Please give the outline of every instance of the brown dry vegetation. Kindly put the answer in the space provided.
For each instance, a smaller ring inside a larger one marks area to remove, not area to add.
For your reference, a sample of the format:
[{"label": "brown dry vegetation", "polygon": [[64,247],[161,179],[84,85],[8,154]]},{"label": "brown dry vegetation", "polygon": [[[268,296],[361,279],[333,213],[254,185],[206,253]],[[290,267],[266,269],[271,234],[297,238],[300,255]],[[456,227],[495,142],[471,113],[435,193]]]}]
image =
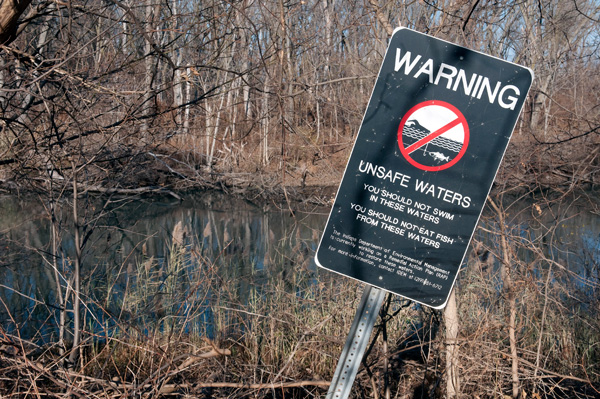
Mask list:
[{"label": "brown dry vegetation", "polygon": [[[243,240],[222,226],[205,227],[205,231],[182,242],[187,226],[177,222],[165,259],[142,256],[105,270],[103,265],[91,265],[99,270],[82,288],[85,306],[96,310],[85,313],[80,346],[73,347],[69,331],[64,342],[40,339],[49,332],[38,331],[30,341],[15,334],[20,324],[8,315],[0,340],[0,392],[7,397],[168,398],[225,398],[324,397],[360,297],[361,285],[326,272],[316,274],[309,267],[313,252],[306,249],[317,239],[318,230],[302,239],[297,225],[284,237],[271,239],[277,248],[264,260],[265,268],[241,275],[236,263],[244,252]],[[518,395],[522,398],[598,398],[600,362],[600,325],[595,310],[599,308],[597,250],[591,249],[575,262],[552,246],[561,239],[546,214],[552,212],[558,224],[568,222],[570,204],[558,206],[539,200],[535,206],[522,208],[505,200],[507,208],[501,213],[534,220],[527,234],[517,223],[501,233],[499,215],[487,214],[479,228],[465,269],[460,274],[456,291],[460,324],[458,337],[459,397],[476,398],[510,397],[512,371],[509,336],[509,315],[513,298],[517,312],[515,334],[518,358]],[[354,385],[353,397],[384,397],[386,391],[394,398],[443,398],[446,384],[445,349],[448,344],[441,312],[419,307],[397,297],[389,297],[373,336],[373,343]],[[30,313],[47,312],[51,328],[55,330],[52,303],[40,298]],[[509,262],[513,288],[507,289],[502,263]],[[127,287],[121,299],[111,300],[111,287]],[[71,349],[78,353],[75,365],[68,360]],[[208,311],[213,316],[211,322],[199,323]],[[240,296],[239,284],[249,284],[249,290]],[[92,323],[102,313],[107,325]],[[215,248],[212,242],[221,240],[223,247]],[[576,240],[568,251],[575,252]]]},{"label": "brown dry vegetation", "polygon": [[247,1],[200,4],[176,1],[145,1],[133,6],[117,1],[106,4],[85,1],[68,5],[43,1],[33,2],[21,19],[16,39],[3,48],[0,68],[2,123],[0,142],[0,189],[7,191],[69,187],[75,172],[90,190],[102,191],[128,188],[151,191],[159,188],[229,188],[238,193],[257,188],[259,194],[282,195],[281,187],[336,186],[342,172],[381,61],[391,26],[408,26],[533,68],[536,78],[499,179],[524,188],[598,184],[599,83],[597,5],[593,2],[512,2],[501,5],[492,2],[386,3],[369,2],[352,4],[332,1],[261,3]]}]

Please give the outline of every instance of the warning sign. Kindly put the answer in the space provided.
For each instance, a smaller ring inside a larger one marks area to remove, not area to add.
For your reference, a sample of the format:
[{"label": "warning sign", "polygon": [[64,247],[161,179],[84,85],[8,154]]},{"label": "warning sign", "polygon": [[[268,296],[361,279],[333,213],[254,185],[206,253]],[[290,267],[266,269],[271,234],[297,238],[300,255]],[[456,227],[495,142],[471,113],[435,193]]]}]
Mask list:
[{"label": "warning sign", "polygon": [[443,170],[455,164],[465,153],[468,145],[469,137],[469,131],[467,121],[460,111],[452,105],[441,101],[432,100],[418,104],[406,113],[401,122],[398,132],[398,142],[400,150],[407,161],[418,168],[429,171]]},{"label": "warning sign", "polygon": [[529,69],[407,29],[396,29],[391,39],[316,255],[316,261],[319,266],[397,294],[434,308],[443,308],[449,295],[529,89],[533,76]]}]

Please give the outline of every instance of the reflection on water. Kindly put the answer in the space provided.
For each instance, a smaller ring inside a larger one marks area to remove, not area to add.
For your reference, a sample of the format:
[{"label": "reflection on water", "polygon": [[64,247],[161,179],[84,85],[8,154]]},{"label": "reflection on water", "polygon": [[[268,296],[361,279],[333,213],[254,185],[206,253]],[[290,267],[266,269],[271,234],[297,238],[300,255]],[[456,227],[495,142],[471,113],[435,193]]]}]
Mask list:
[{"label": "reflection on water", "polygon": [[[296,295],[305,295],[308,288],[316,284],[318,275],[313,258],[328,211],[292,215],[286,210],[265,210],[250,204],[221,195],[207,193],[189,197],[182,202],[163,199],[84,203],[82,236],[87,240],[84,247],[82,289],[87,310],[84,314],[86,328],[101,337],[125,329],[167,331],[177,324],[186,332],[212,337],[216,334],[234,334],[244,330],[246,322],[239,318],[240,312],[228,313],[228,309],[243,307],[248,312],[255,312],[268,295],[268,286],[281,285],[284,291]],[[52,257],[53,252],[48,211],[39,201],[23,201],[10,197],[0,199],[0,270],[1,326],[9,333],[44,342],[56,339],[58,321],[57,276],[53,267],[55,258],[62,285],[67,287],[75,253],[72,224],[68,206],[60,208],[57,214],[59,234],[57,258]],[[574,286],[583,293],[598,290],[600,254],[600,217],[587,209],[570,206],[559,211],[522,204],[517,211],[510,207],[511,232],[545,251],[545,257],[569,269]],[[484,217],[474,238],[492,247],[494,219]],[[534,264],[541,254],[519,247],[517,256],[525,263]],[[545,277],[546,262],[531,270],[541,282]]]},{"label": "reflection on water", "polygon": [[[217,322],[229,329],[234,328],[231,320],[216,320],[212,312],[215,306],[249,305],[262,295],[261,287],[270,282],[281,281],[291,291],[315,281],[316,271],[313,256],[326,215],[322,212],[306,214],[271,209],[266,211],[245,202],[213,194],[191,197],[180,203],[168,199],[115,203],[104,209],[104,216],[96,221],[93,207],[100,208],[100,203],[89,204],[85,216],[93,225],[81,230],[84,236],[91,231],[83,253],[83,289],[88,310],[85,314],[87,327],[103,334],[127,327],[163,329],[184,319],[187,330],[212,336]],[[55,275],[52,265],[50,225],[44,208],[35,201],[22,203],[13,198],[4,198],[1,203],[0,241],[2,248],[0,259],[0,294],[5,304],[0,311],[3,327],[14,334],[17,324],[23,337],[47,340],[54,339],[58,322]],[[59,217],[62,254],[57,261],[58,269],[68,276],[72,266],[75,251],[69,210],[65,208]],[[228,292],[227,298],[220,298],[224,289]]]},{"label": "reflection on water", "polygon": [[[600,289],[600,215],[594,205],[595,201],[583,200],[575,198],[561,201],[538,202],[529,200],[508,203],[505,209],[506,229],[510,250],[514,252],[514,262],[508,266],[512,274],[521,279],[520,284],[533,283],[542,291],[547,280],[554,285],[564,303],[573,302],[584,304],[592,301],[589,296]],[[499,232],[498,220],[490,209],[486,209],[474,235],[475,242],[493,253],[488,257],[497,273],[499,269],[498,257],[502,257],[501,248],[498,242]],[[494,286],[500,291],[502,283],[500,276],[496,273],[497,282]]]}]

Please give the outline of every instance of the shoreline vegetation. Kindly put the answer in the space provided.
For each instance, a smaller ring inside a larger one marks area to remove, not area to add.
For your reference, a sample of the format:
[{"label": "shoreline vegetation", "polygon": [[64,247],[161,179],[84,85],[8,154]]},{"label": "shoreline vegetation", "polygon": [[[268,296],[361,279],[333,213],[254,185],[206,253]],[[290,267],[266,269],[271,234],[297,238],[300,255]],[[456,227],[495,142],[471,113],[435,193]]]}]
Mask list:
[{"label": "shoreline vegetation", "polygon": [[[88,264],[80,289],[84,306],[80,344],[73,346],[73,297],[64,305],[67,310],[64,339],[47,339],[48,332],[60,330],[60,309],[55,302],[34,295],[31,313],[46,312],[48,325],[30,338],[21,337],[19,325],[1,298],[5,323],[0,332],[0,394],[13,397],[150,398],[233,398],[324,397],[361,296],[362,284],[310,267],[314,253],[309,249],[320,232],[300,232],[301,223],[272,241],[277,248],[262,260],[261,268],[249,260],[235,232],[210,224],[195,235],[179,222],[172,229],[164,257],[127,255],[129,261],[114,265]],[[526,236],[518,224],[507,223],[503,232],[500,224],[511,205],[497,205],[498,214],[487,212],[478,230],[455,289],[460,326],[456,340],[448,341],[444,312],[421,307],[394,295],[387,297],[353,390],[354,396],[408,398],[445,398],[447,348],[458,344],[460,390],[465,397],[507,397],[511,384],[511,357],[508,330],[511,305],[518,309],[516,336],[518,349],[519,397],[545,398],[597,398],[599,385],[600,323],[593,309],[598,307],[597,247],[568,247],[569,254],[581,251],[589,257],[572,262],[559,244],[561,236],[543,215],[553,212],[558,224],[567,222],[573,203],[537,200],[516,213],[540,217]],[[512,265],[510,275],[516,290],[506,283],[505,261]],[[239,271],[240,255],[250,268]],[[73,271],[58,267],[66,277]],[[70,359],[72,350],[78,353],[74,363]],[[228,195],[218,195],[215,200],[222,201]]]},{"label": "shoreline vegetation", "polygon": [[[218,191],[259,204],[264,203],[304,203],[327,206],[332,204],[344,171],[346,161],[350,154],[352,143],[348,143],[340,153],[309,166],[305,163],[296,168],[286,167],[286,171],[274,170],[272,165],[250,171],[237,170],[232,172],[230,165],[217,163],[211,168],[194,169],[193,174],[189,174],[189,167],[181,168],[174,159],[170,162],[143,162],[136,168],[143,169],[143,173],[130,176],[117,184],[108,177],[95,179],[93,185],[83,181],[78,182],[80,194],[136,196],[141,195],[168,195],[180,201],[185,193],[203,191]],[[599,147],[594,145],[589,152],[581,154],[578,146],[563,146],[557,151],[544,151],[543,146],[528,143],[523,145],[518,138],[508,145],[507,153],[500,167],[490,194],[494,195],[508,191],[512,194],[535,196],[540,193],[554,192],[559,196],[578,191],[597,192],[600,185],[600,174],[595,164],[600,156]],[[13,177],[0,179],[0,193],[8,195],[41,195],[49,189],[63,192],[71,190],[72,182],[68,181],[61,175],[51,179],[20,175],[21,178]],[[560,158],[560,162],[546,160]],[[520,154],[528,154],[527,160]]]}]

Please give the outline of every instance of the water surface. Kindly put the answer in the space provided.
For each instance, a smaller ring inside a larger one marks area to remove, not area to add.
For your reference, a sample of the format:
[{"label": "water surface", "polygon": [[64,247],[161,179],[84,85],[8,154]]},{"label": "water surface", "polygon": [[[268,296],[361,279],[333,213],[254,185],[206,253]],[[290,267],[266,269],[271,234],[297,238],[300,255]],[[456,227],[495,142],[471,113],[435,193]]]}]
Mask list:
[{"label": "water surface", "polygon": [[[227,310],[240,309],[250,312],[265,301],[274,286],[296,295],[303,295],[329,272],[317,270],[313,258],[329,209],[315,208],[308,212],[291,213],[287,207],[262,207],[217,193],[186,195],[182,202],[169,197],[153,198],[113,198],[109,201],[84,197],[79,200],[80,234],[84,243],[81,261],[86,327],[100,337],[135,327],[144,333],[154,330],[163,331],[177,324],[187,332],[209,336],[226,331],[233,334],[244,329],[244,321],[235,319]],[[71,283],[75,257],[74,226],[70,202],[55,204],[56,240],[53,245],[50,217],[52,213],[51,202],[38,198],[27,200],[3,196],[0,200],[0,324],[8,333],[43,342],[56,340],[60,304],[56,288],[59,283],[63,293]],[[568,275],[577,291],[592,293],[598,289],[600,253],[600,215],[585,201],[565,201],[549,206],[529,199],[511,203],[506,209],[508,231],[527,244],[517,248],[519,260],[533,264],[541,257],[535,250],[540,247],[546,257],[569,269]],[[497,219],[488,206],[474,238],[489,248],[497,247]],[[549,263],[545,262],[532,270],[542,282]]]}]

